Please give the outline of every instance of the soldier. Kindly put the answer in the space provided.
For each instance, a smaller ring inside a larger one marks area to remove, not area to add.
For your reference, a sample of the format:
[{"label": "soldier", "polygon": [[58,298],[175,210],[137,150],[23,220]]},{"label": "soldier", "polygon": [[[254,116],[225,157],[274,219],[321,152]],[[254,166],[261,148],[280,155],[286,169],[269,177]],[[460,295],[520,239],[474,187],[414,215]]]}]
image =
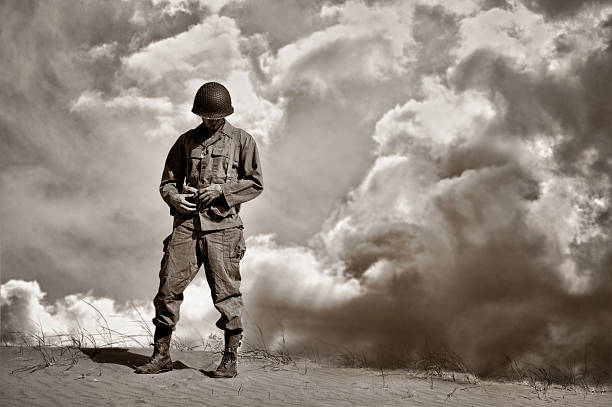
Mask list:
[{"label": "soldier", "polygon": [[233,377],[237,375],[236,361],[242,335],[241,313],[243,304],[240,288],[240,277],[239,263],[246,250],[241,219],[238,214],[241,204],[258,196],[263,190],[262,173],[255,140],[247,132],[231,125],[225,118],[233,112],[230,95],[224,86],[215,82],[207,82],[199,89],[194,100],[192,112],[202,118],[202,124],[180,136],[169,152],[162,175],[160,193],[174,217],[172,234],[164,240],[164,253],[161,265],[159,289],[154,301],[156,315],[153,321],[155,327],[153,355],[148,363],[136,368],[136,373],[152,374],[173,370],[169,350],[171,335],[179,318],[179,311],[185,289],[203,264],[215,308],[222,314],[216,324],[224,333],[225,346],[221,363],[212,374],[213,377]]}]

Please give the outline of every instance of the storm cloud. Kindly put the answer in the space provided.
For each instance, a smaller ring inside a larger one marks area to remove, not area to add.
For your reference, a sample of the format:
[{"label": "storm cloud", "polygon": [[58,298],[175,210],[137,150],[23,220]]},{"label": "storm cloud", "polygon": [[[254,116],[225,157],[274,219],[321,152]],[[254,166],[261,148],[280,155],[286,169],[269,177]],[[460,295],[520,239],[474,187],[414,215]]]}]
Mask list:
[{"label": "storm cloud", "polygon": [[[243,267],[248,342],[255,345],[261,332],[295,352],[322,343],[332,352],[359,348],[372,363],[394,367],[415,359],[425,346],[457,353],[470,368],[487,375],[502,372],[508,358],[565,366],[585,362],[605,369],[610,360],[612,246],[610,240],[612,94],[611,8],[607,2],[461,1],[444,2],[282,2],[272,20],[268,2],[222,2],[168,1],[99,3],[93,11],[59,1],[4,3],[2,38],[3,69],[0,122],[3,133],[2,331],[38,328],[16,323],[41,316],[53,330],[68,324],[78,298],[108,302],[105,309],[127,321],[135,316],[127,304],[135,301],[149,318],[152,311],[146,304],[155,291],[161,239],[171,231],[167,209],[157,195],[157,183],[166,152],[179,134],[197,123],[189,112],[191,97],[202,81],[215,80],[228,84],[237,112],[229,120],[252,133],[261,147],[267,191],[242,211],[249,236]],[[186,295],[184,327],[197,327],[198,320],[215,319],[201,278]]]}]

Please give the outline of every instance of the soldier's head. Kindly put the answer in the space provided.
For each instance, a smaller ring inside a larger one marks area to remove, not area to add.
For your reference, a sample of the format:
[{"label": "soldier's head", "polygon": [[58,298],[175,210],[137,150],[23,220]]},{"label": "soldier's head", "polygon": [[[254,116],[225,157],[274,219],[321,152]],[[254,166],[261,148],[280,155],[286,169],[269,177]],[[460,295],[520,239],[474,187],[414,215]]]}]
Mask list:
[{"label": "soldier's head", "polygon": [[211,130],[215,130],[223,123],[223,118],[233,113],[233,108],[230,95],[227,89],[222,85],[216,82],[207,82],[199,88],[195,96],[192,111],[195,114],[201,117],[206,127]]},{"label": "soldier's head", "polygon": [[202,115],[202,120],[206,128],[211,131],[215,131],[222,125],[224,120],[223,118],[219,119],[210,119],[203,116]]}]

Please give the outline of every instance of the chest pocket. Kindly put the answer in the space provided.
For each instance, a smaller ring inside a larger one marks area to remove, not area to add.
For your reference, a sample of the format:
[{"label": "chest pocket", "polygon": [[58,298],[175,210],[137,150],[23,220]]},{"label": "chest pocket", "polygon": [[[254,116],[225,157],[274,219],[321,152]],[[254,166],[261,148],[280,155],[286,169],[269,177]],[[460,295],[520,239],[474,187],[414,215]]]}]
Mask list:
[{"label": "chest pocket", "polygon": [[213,183],[220,184],[225,182],[226,169],[229,163],[228,151],[229,147],[229,143],[219,141],[210,147],[210,164],[209,172],[212,178],[210,182]]},{"label": "chest pocket", "polygon": [[213,158],[220,157],[228,157],[227,144],[229,144],[230,143],[225,143],[220,141],[216,143],[209,147],[211,150],[211,154]]},{"label": "chest pocket", "polygon": [[192,147],[188,154],[188,180],[189,184],[199,187],[203,187],[213,183],[218,184],[222,184],[229,181],[237,181],[237,173],[239,152],[234,137],[224,137],[205,147],[201,145]]},{"label": "chest pocket", "polygon": [[190,185],[195,187],[199,186],[200,178],[204,175],[207,164],[208,164],[206,158],[203,154],[203,150],[201,146],[195,146],[190,149],[187,155],[187,162],[188,166],[187,171],[187,181]]}]

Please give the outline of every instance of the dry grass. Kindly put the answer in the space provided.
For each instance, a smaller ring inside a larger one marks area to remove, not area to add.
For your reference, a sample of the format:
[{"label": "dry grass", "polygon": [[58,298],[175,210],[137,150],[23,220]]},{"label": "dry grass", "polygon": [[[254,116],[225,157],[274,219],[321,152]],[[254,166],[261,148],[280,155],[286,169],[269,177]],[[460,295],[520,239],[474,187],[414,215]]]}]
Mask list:
[{"label": "dry grass", "polygon": [[[45,336],[44,333],[38,334],[21,333],[16,333],[20,340],[19,345],[12,345],[19,348],[19,355],[24,358],[26,350],[33,351],[36,357],[31,359],[32,363],[15,370],[10,373],[27,372],[32,373],[38,370],[44,369],[51,366],[65,366],[67,371],[78,363],[79,358],[83,356],[79,348],[73,345],[59,346],[51,346],[50,342],[54,336]],[[4,347],[8,344],[3,340]]]},{"label": "dry grass", "polygon": [[[262,329],[255,324],[257,334],[240,352],[241,357],[266,361],[272,366],[289,365],[298,366],[303,361],[305,374],[308,369],[308,363],[326,362],[331,366],[380,370],[383,387],[385,383],[385,370],[401,368],[413,371],[415,376],[430,379],[433,387],[433,378],[445,380],[460,381],[475,385],[480,379],[471,371],[459,355],[446,349],[434,350],[428,346],[415,358],[410,359],[407,354],[397,353],[398,357],[390,366],[382,363],[365,350],[346,348],[330,353],[331,345],[317,346],[313,344],[302,345],[302,352],[292,352],[288,349],[282,325],[280,339],[274,346],[270,346]],[[135,343],[144,348],[152,342],[153,334],[148,323],[137,308],[133,306],[139,318],[136,322],[148,333],[140,335],[128,335],[112,330],[103,314],[93,305],[85,301],[99,316],[102,322],[96,332],[90,332],[77,324],[77,329],[70,333],[56,333],[47,336],[40,325],[38,333],[12,332],[2,338],[3,346],[19,347],[20,357],[27,350],[37,356],[31,359],[32,363],[12,372],[32,372],[52,366],[65,366],[67,371],[77,364],[80,358],[85,357],[85,351],[91,352],[102,348],[125,347]],[[507,358],[507,376],[500,379],[526,384],[533,388],[539,399],[545,399],[549,389],[553,386],[592,393],[609,391],[609,385],[612,381],[610,371],[579,369],[574,366],[563,368],[552,366],[540,366]],[[180,351],[206,351],[220,353],[223,349],[223,338],[217,334],[211,334],[204,338],[198,333],[199,338],[195,340],[173,335],[171,348]]]},{"label": "dry grass", "polygon": [[541,366],[525,362],[519,362],[510,358],[506,358],[508,365],[508,377],[511,381],[524,383],[532,387],[537,395],[539,399],[545,399],[549,390],[553,386],[560,386],[569,390],[580,390],[587,393],[597,393],[609,391],[609,386],[612,381],[609,371],[598,369],[584,367],[580,368],[573,366],[568,366],[564,368],[550,365],[546,366]]},{"label": "dry grass", "polygon": [[[33,362],[10,373],[26,372],[30,373],[53,366],[62,366],[68,370],[75,366],[81,358],[86,357],[84,351],[88,351],[114,347],[134,337],[130,335],[124,335],[109,329],[104,330],[99,334],[90,333],[82,329],[72,334],[43,335],[42,330],[37,334],[18,332],[13,334],[13,343],[3,342],[3,346],[18,347],[20,356],[24,356],[26,351],[36,356],[29,359]],[[609,391],[610,377],[609,372],[601,371],[578,371],[574,368],[563,369],[552,366],[543,367],[508,359],[508,375],[504,379],[530,386],[539,399],[545,400],[550,389],[554,386],[573,391],[588,393],[600,393]],[[326,359],[331,366],[372,369],[379,370],[383,387],[386,385],[386,377],[392,369],[387,369],[369,362],[365,351],[347,350],[321,359],[321,351],[314,347],[305,348],[307,352],[315,355],[315,361],[303,353],[297,354],[290,354],[282,343],[280,347],[270,348],[263,339],[263,332],[260,332],[261,339],[240,352],[240,357],[265,361],[270,366],[293,365],[301,370],[303,361],[304,375],[308,369],[308,363],[317,363]],[[426,350],[415,362],[402,362],[416,376],[430,381],[433,388],[434,379],[448,380],[476,384],[480,382],[478,376],[470,372],[459,356],[452,352]],[[200,337],[199,341],[185,340],[179,337],[173,338],[172,348],[181,351],[197,350],[202,351],[221,352],[223,341],[219,335],[210,334],[207,338]]]},{"label": "dry grass", "polygon": [[266,339],[266,336],[261,328],[258,324],[254,324],[256,330],[258,335],[254,339],[250,340],[248,346],[240,352],[240,355],[247,358],[267,361],[274,365],[295,364],[294,356],[289,353],[286,346],[286,342],[284,334],[284,330],[282,330],[281,343],[277,346],[271,347]]}]

